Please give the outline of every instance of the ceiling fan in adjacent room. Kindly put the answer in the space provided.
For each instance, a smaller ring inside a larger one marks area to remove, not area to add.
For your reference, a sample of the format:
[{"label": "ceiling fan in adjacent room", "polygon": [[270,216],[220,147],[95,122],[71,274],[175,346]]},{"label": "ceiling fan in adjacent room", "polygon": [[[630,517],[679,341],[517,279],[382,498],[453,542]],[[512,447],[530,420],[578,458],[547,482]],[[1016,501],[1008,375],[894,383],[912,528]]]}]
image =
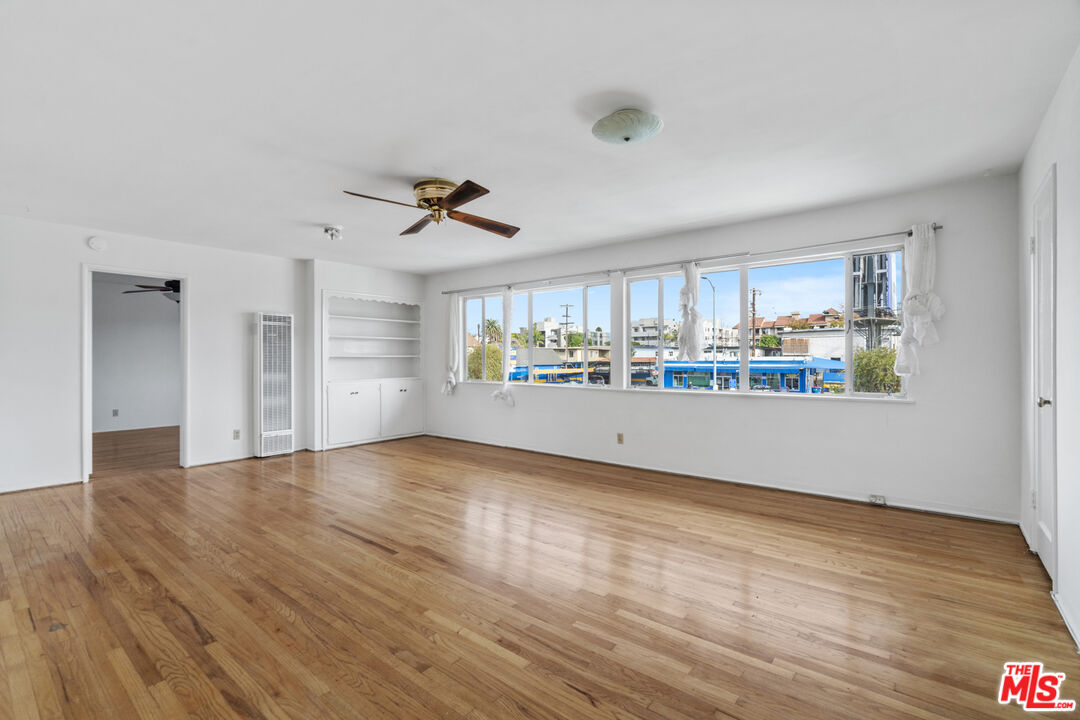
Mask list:
[{"label": "ceiling fan in adjacent room", "polygon": [[180,302],[181,281],[177,280],[166,280],[162,286],[137,284],[134,286],[141,289],[123,291],[123,294],[156,292],[163,293],[168,293],[164,296],[178,303]]},{"label": "ceiling fan in adjacent room", "polygon": [[346,194],[422,210],[428,214],[399,234],[403,236],[418,233],[433,221],[437,224],[448,218],[508,238],[513,237],[521,228],[500,222],[458,211],[457,208],[488,193],[487,189],[469,180],[459,185],[452,181],[440,178],[426,178],[414,183],[415,205],[348,191],[344,191]]}]

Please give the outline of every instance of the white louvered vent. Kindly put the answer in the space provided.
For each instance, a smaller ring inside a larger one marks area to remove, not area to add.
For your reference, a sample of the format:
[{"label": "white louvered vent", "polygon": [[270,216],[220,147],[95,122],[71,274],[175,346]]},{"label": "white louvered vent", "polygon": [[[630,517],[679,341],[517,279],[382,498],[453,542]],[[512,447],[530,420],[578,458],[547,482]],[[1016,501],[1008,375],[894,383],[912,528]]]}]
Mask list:
[{"label": "white louvered vent", "polygon": [[260,457],[294,452],[293,395],[293,316],[284,314],[257,313],[255,352],[256,445],[255,454]]}]

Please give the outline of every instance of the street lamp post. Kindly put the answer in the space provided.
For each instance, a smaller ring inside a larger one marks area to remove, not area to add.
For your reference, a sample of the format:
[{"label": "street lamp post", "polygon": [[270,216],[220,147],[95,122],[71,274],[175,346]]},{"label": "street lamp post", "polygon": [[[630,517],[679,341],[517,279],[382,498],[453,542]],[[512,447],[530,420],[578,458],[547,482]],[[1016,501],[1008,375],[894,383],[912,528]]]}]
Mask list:
[{"label": "street lamp post", "polygon": [[712,350],[713,372],[713,379],[712,388],[714,391],[718,389],[716,345],[716,288],[710,278],[704,276],[701,278],[707,281],[712,289]]}]

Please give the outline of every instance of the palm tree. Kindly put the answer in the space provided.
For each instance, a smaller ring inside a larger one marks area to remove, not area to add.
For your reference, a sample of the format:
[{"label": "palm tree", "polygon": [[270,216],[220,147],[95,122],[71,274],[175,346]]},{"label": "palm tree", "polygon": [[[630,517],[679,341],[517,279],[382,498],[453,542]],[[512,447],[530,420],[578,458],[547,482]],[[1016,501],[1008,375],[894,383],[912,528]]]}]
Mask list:
[{"label": "palm tree", "polygon": [[493,318],[485,319],[484,330],[486,341],[493,343],[501,342],[502,338],[502,329],[500,323]]}]

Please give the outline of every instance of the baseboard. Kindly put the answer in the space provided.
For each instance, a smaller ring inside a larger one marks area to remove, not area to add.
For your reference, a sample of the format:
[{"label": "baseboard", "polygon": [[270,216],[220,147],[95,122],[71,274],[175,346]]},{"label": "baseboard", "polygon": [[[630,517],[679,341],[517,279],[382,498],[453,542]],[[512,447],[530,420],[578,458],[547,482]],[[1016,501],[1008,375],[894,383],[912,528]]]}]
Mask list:
[{"label": "baseboard", "polygon": [[1080,624],[1080,618],[1071,618],[1069,612],[1066,611],[1065,607],[1060,600],[1059,593],[1055,592],[1051,592],[1051,597],[1061,616],[1078,650],[1077,650],[1080,655]]},{"label": "baseboard", "polygon": [[[685,473],[661,467],[628,463],[621,463],[599,458],[563,453],[554,453],[546,449],[524,445],[511,445],[428,431],[425,435],[498,447],[504,447],[560,457],[567,457],[621,467],[653,471],[730,483],[738,484],[869,504],[867,495],[857,494],[843,490],[823,488],[814,488],[768,483],[741,478]],[[1011,524],[1018,524],[1018,517],[989,510],[907,498],[889,497],[888,507]]]},{"label": "baseboard", "polygon": [[75,479],[56,482],[48,482],[31,484],[10,489],[0,490],[0,495],[12,494],[27,491],[34,490],[78,484],[84,484],[86,481],[82,479]]}]

